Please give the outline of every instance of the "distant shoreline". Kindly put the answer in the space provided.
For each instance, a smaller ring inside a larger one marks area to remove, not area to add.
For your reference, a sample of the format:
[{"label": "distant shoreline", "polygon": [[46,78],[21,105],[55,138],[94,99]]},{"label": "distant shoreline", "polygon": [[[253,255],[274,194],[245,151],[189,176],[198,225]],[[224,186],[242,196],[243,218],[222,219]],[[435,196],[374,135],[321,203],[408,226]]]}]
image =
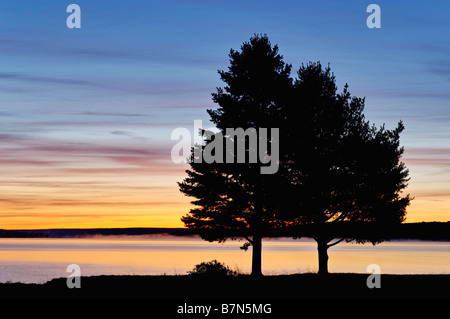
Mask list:
[{"label": "distant shoreline", "polygon": [[[191,236],[195,234],[187,228],[167,228],[141,227],[139,228],[92,228],[36,229],[4,230],[0,228],[0,238],[78,238],[98,236],[132,236],[153,235],[158,234],[162,235],[185,236]],[[389,231],[389,239],[394,240],[398,239],[448,241],[450,241],[450,221],[448,222],[430,222],[406,223],[399,225],[394,229]],[[279,236],[282,237],[291,237],[289,236]]]},{"label": "distant shoreline", "polygon": [[147,228],[88,228],[40,229],[35,229],[5,230],[0,229],[0,238],[79,238],[97,236],[137,236],[161,234],[179,236],[188,236],[193,234],[188,228],[155,228],[149,227]]}]

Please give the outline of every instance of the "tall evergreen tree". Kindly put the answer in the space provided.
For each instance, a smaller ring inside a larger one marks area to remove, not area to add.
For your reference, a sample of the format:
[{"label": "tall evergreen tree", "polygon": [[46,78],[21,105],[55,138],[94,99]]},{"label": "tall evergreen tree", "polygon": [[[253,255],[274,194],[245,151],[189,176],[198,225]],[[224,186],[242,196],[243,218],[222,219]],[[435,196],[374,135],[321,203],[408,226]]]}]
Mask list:
[{"label": "tall evergreen tree", "polygon": [[[247,163],[208,163],[204,162],[196,163],[195,157],[203,154],[207,145],[220,136],[216,135],[207,141],[205,145],[196,145],[193,150],[187,177],[179,184],[181,192],[196,199],[191,203],[197,206],[181,219],[188,228],[195,230],[206,240],[223,242],[227,239],[245,238],[249,241],[242,247],[252,246],[252,275],[261,275],[262,239],[269,230],[278,227],[274,212],[277,198],[273,197],[279,174],[261,174],[262,163],[249,163],[250,143],[245,139]],[[277,127],[283,117],[282,111],[288,92],[292,87],[291,66],[284,63],[283,58],[278,52],[278,46],[272,46],[266,35],[256,35],[243,44],[240,51],[230,50],[230,65],[227,71],[219,71],[222,81],[227,85],[223,88],[217,88],[217,92],[212,94],[213,100],[220,107],[207,110],[212,121],[220,131],[224,139],[232,139],[235,143],[238,136],[226,136],[226,128],[256,129]],[[258,142],[271,145],[272,139],[269,134],[267,137],[258,136]],[[211,132],[201,132],[205,136],[211,136]],[[267,156],[271,155],[271,147],[268,147]],[[233,158],[237,155],[229,154]]]},{"label": "tall evergreen tree", "polygon": [[319,273],[328,273],[328,249],[344,240],[350,241],[355,239],[360,242],[369,241],[376,243],[382,240],[383,228],[403,221],[410,199],[409,195],[402,196],[402,192],[408,181],[408,170],[400,160],[403,150],[399,143],[400,133],[405,129],[401,121],[393,131],[371,126],[364,116],[364,99],[351,96],[347,84],[341,93],[337,92],[335,78],[329,67],[323,69],[320,63],[311,63],[300,67],[295,84],[294,102],[287,115],[289,133],[283,136],[291,146],[286,157],[290,160],[285,164],[290,167],[291,192],[298,195],[290,199],[290,212],[283,212],[283,217],[288,219],[290,214],[292,224],[304,226],[300,232],[315,239],[318,245]]}]

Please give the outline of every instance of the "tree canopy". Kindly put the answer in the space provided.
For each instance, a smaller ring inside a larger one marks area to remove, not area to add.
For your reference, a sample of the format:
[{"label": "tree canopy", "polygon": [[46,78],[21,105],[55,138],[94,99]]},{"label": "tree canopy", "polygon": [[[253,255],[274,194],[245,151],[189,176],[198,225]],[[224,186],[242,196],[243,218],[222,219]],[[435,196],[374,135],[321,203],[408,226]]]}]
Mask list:
[{"label": "tree canopy", "polygon": [[[291,87],[292,80],[290,76],[291,66],[284,63],[283,58],[278,52],[278,46],[272,46],[267,36],[256,35],[243,44],[240,51],[230,50],[230,65],[227,71],[219,71],[220,76],[226,85],[224,88],[217,88],[217,92],[212,94],[213,101],[218,104],[218,109],[208,109],[211,120],[221,132],[220,136],[203,130],[202,134],[207,138],[204,145],[194,145],[190,162],[191,169],[187,171],[188,177],[179,184],[181,192],[197,199],[191,202],[197,206],[181,219],[186,226],[199,232],[204,239],[221,242],[229,238],[245,237],[248,242],[242,248],[252,247],[252,274],[261,275],[261,240],[267,229],[275,228],[273,187],[275,179],[279,178],[278,174],[262,175],[260,168],[266,164],[260,162],[254,163],[240,163],[236,160],[232,163],[195,163],[194,156],[203,152],[217,138],[232,139],[235,143],[240,138],[245,145],[246,159],[252,150],[247,136],[226,136],[226,128],[255,129],[273,127],[271,123],[282,114],[282,102],[286,97],[286,93]],[[265,136],[258,135],[258,145],[264,144],[271,146],[272,140],[270,134]],[[230,154],[230,150],[224,149],[232,158],[236,158],[236,153]],[[265,155],[270,155],[272,147],[268,147]]]},{"label": "tree canopy", "polygon": [[[401,159],[404,150],[400,145],[400,133],[405,129],[401,120],[394,130],[386,130],[384,125],[378,128],[367,121],[363,114],[365,99],[351,96],[347,84],[338,94],[335,78],[329,66],[324,69],[319,62],[300,66],[294,86],[294,106],[290,108],[291,112],[287,115],[289,132],[287,136],[287,141],[291,147],[287,150],[287,165],[294,192],[299,195],[292,200],[290,211],[281,213],[286,217],[290,216],[293,225],[310,226],[308,232],[318,242],[319,258],[319,273],[327,273],[327,249],[343,240],[349,241],[355,239],[359,242],[370,241],[375,244],[383,239],[379,235],[381,228],[405,221],[406,207],[411,199],[409,195],[402,196],[402,192],[408,181],[408,171]],[[334,238],[339,238],[335,243],[330,243]],[[295,111],[300,115],[294,118]],[[364,224],[371,222],[370,227]],[[304,226],[299,233],[305,230]]]}]

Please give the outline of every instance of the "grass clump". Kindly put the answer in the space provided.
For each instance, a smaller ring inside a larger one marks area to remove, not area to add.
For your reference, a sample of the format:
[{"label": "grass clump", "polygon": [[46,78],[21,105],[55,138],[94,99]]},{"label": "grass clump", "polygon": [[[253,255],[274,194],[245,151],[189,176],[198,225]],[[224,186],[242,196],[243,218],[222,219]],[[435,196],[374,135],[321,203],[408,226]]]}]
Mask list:
[{"label": "grass clump", "polygon": [[232,270],[227,266],[225,264],[218,261],[214,259],[214,260],[207,262],[203,262],[199,264],[195,265],[195,266],[192,271],[188,271],[189,276],[190,275],[199,275],[219,277],[233,276],[237,276],[237,272]]}]

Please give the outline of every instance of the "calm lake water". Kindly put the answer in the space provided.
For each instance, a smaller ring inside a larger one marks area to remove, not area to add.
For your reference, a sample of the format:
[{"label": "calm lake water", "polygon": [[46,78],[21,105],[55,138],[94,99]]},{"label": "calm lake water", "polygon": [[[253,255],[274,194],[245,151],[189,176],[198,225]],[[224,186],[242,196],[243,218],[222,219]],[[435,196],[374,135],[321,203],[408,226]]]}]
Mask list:
[{"label": "calm lake water", "polygon": [[[13,282],[42,283],[57,277],[68,277],[66,270],[69,264],[78,264],[81,269],[81,276],[104,275],[140,275],[185,274],[200,262],[216,259],[241,273],[249,273],[251,268],[251,248],[246,252],[238,248],[244,243],[232,240],[223,244],[206,242],[196,237],[151,236],[147,237],[111,237],[56,239],[52,238],[14,239],[0,238],[0,282]],[[414,241],[391,241],[374,246],[370,244],[361,245],[348,243],[341,243],[329,249],[329,272],[347,272],[366,273],[368,264],[379,264],[382,273],[401,274],[450,274],[450,242]],[[295,240],[287,239],[265,240],[263,244],[263,273],[267,275],[312,272],[317,272],[317,254],[315,241],[309,239]]]}]

